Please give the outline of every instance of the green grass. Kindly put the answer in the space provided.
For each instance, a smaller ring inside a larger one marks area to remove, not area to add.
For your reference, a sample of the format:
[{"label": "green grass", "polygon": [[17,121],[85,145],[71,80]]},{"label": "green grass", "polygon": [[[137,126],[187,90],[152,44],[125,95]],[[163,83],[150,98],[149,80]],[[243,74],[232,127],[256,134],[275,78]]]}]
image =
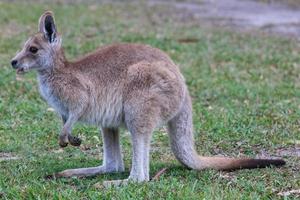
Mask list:
[{"label": "green grass", "polygon": [[[150,170],[152,176],[163,167],[168,167],[168,171],[162,175],[158,181],[140,184],[131,184],[117,188],[95,188],[94,184],[107,180],[127,178],[131,164],[130,139],[128,134],[123,130],[122,141],[126,169],[126,173],[102,175],[96,177],[83,179],[68,179],[46,180],[43,176],[69,168],[96,166],[102,162],[102,141],[97,128],[80,125],[76,126],[74,133],[84,139],[82,148],[68,147],[61,151],[58,145],[58,134],[61,127],[61,121],[55,113],[47,110],[48,106],[39,95],[34,71],[17,79],[14,70],[10,67],[9,62],[26,38],[37,30],[37,21],[43,10],[50,9],[55,12],[58,29],[64,36],[63,44],[68,58],[72,58],[90,51],[102,45],[117,42],[135,42],[148,44],[162,49],[168,53],[181,68],[193,98],[195,137],[197,149],[202,155],[254,156],[263,151],[270,155],[276,156],[280,149],[292,149],[299,145],[300,135],[300,55],[300,46],[293,40],[262,35],[258,33],[238,33],[202,27],[191,19],[183,22],[172,12],[172,8],[165,7],[147,8],[143,3],[135,4],[74,4],[6,3],[1,2],[0,8],[0,153],[9,152],[21,159],[0,162],[0,198],[11,199],[197,199],[280,199],[279,192],[300,188],[299,165],[299,157],[289,155],[283,156],[288,165],[279,169],[274,168],[251,170],[244,170],[228,173],[209,170],[198,172],[184,169],[175,159],[168,144],[168,138],[163,129],[158,131],[153,135]],[[193,43],[179,43],[178,39],[190,38],[195,39]],[[287,199],[297,198],[290,194]]]}]

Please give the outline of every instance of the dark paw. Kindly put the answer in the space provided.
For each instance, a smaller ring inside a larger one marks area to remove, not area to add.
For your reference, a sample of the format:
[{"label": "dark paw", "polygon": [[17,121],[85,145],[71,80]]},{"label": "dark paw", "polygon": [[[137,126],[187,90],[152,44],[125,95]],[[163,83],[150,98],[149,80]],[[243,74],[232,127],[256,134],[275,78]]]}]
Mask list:
[{"label": "dark paw", "polygon": [[68,138],[70,144],[74,146],[80,146],[81,144],[81,139],[80,138],[69,135]]},{"label": "dark paw", "polygon": [[65,147],[68,145],[68,141],[66,137],[68,136],[66,135],[61,134],[60,136],[59,134],[59,143],[60,147],[64,148]]},{"label": "dark paw", "polygon": [[67,146],[69,144],[65,142],[60,140],[59,142],[59,146],[63,148]]}]

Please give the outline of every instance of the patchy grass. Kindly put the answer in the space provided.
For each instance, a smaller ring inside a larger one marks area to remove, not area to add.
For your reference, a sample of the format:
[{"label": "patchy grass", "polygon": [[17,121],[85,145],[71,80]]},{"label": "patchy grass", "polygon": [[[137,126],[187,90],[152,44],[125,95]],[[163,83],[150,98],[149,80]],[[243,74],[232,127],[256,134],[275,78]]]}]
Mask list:
[{"label": "patchy grass", "polygon": [[[19,159],[6,159],[0,162],[0,198],[11,199],[149,199],[269,199],[283,198],[278,193],[300,189],[299,158],[293,154],[279,154],[278,151],[299,147],[300,92],[300,48],[296,41],[281,38],[264,36],[257,33],[249,34],[239,34],[221,30],[213,30],[200,26],[192,20],[184,20],[173,13],[173,9],[166,7],[147,8],[143,3],[129,4],[73,4],[7,3],[1,2],[0,7],[0,137],[0,152],[4,155],[13,155]],[[181,68],[193,98],[195,134],[195,140],[198,151],[205,155],[221,154],[231,156],[247,155],[253,157],[263,152],[273,156],[283,155],[288,164],[284,168],[278,169],[273,168],[252,170],[245,170],[229,173],[208,170],[199,172],[183,169],[175,159],[170,150],[164,129],[158,130],[153,137],[150,168],[152,176],[163,167],[169,167],[168,171],[162,175],[158,181],[140,184],[132,184],[118,188],[100,189],[93,185],[108,179],[126,178],[131,164],[129,135],[123,131],[122,138],[124,156],[127,172],[120,174],[110,174],[84,179],[68,179],[48,180],[44,179],[45,175],[69,168],[95,166],[100,164],[102,158],[101,139],[96,128],[78,124],[73,132],[84,140],[82,148],[68,147],[60,151],[57,136],[61,126],[60,120],[41,99],[37,90],[36,74],[33,72],[17,78],[14,71],[9,65],[10,60],[28,35],[36,31],[38,17],[46,8],[55,11],[58,29],[64,36],[63,44],[68,58],[72,59],[78,55],[88,52],[99,46],[116,42],[136,42],[149,44],[162,49],[168,53]],[[290,194],[287,199],[296,198],[297,194]]]}]

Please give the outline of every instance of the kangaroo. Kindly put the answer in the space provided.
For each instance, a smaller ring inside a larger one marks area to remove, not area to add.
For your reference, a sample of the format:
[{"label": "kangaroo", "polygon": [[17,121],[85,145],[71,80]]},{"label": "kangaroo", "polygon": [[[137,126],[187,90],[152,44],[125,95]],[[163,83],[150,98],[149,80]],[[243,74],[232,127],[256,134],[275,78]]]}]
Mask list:
[{"label": "kangaroo", "polygon": [[207,169],[226,170],[246,169],[285,165],[285,161],[280,159],[262,159],[215,157],[205,157],[198,155],[194,147],[192,116],[192,102],[184,78],[170,57],[160,50],[147,45],[135,44],[116,44],[103,47],[75,61],[71,62],[65,58],[62,46],[62,36],[57,32],[53,12],[47,11],[39,18],[38,32],[26,41],[23,48],[11,61],[11,65],[19,73],[25,73],[32,69],[36,70],[41,95],[61,116],[63,120],[63,126],[60,136],[59,144],[63,147],[69,143],[73,145],[80,145],[80,139],[72,136],[71,131],[74,124],[78,121],[99,126],[102,134],[104,145],[104,157],[102,166],[87,168],[69,169],[56,173],[56,177],[76,177],[94,176],[99,174],[124,171],[124,167],[119,140],[119,127],[123,126],[131,133],[132,147],[132,164],[129,177],[125,180],[117,180],[109,183],[125,183],[130,180],[138,182],[149,181],[149,155],[151,135],[155,128],[167,124],[171,148],[179,162],[188,168],[199,170]]}]

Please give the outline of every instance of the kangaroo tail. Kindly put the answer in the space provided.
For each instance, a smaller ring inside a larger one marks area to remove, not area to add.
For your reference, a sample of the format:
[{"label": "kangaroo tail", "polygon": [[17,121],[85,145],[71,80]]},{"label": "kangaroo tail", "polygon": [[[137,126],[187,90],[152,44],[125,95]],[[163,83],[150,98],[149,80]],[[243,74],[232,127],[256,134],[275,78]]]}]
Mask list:
[{"label": "kangaroo tail", "polygon": [[258,168],[262,168],[270,166],[281,166],[285,164],[285,161],[281,159],[262,159],[240,158],[216,157],[207,157],[199,156],[196,151],[194,147],[193,131],[192,116],[192,107],[190,98],[187,93],[185,100],[179,113],[173,118],[168,122],[168,130],[170,137],[170,141],[172,150],[178,160],[184,165],[190,168],[197,170],[207,169],[228,170],[247,169]]}]

